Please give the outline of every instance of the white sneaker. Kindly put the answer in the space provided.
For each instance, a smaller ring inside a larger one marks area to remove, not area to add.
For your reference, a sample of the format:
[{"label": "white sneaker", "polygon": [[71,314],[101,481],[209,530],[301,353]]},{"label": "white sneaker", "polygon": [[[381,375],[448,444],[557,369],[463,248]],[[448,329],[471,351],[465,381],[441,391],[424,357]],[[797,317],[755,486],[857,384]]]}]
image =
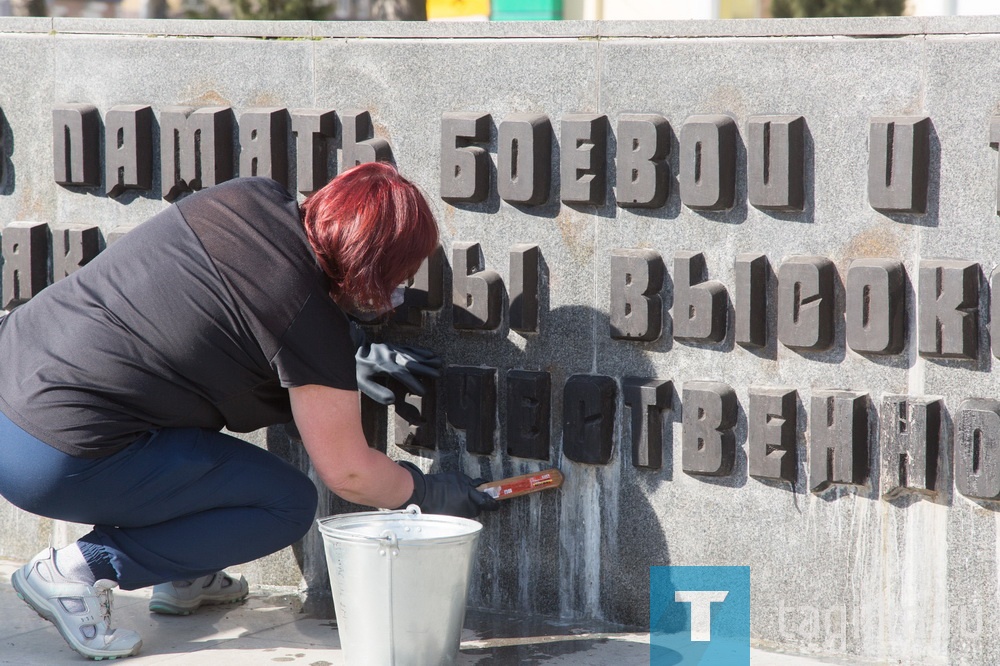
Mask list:
[{"label": "white sneaker", "polygon": [[54,565],[54,551],[50,548],[40,553],[12,575],[11,582],[20,597],[43,618],[53,623],[72,649],[84,656],[95,660],[110,659],[134,655],[140,650],[142,642],[139,633],[124,629],[113,629],[111,625],[112,601],[112,589],[118,584],[109,580],[99,580],[93,586],[65,578]]},{"label": "white sneaker", "polygon": [[249,586],[244,577],[240,576],[238,580],[223,572],[219,572],[192,580],[177,581],[155,585],[149,604],[149,611],[164,614],[187,615],[203,605],[235,603],[246,598],[249,593]]}]

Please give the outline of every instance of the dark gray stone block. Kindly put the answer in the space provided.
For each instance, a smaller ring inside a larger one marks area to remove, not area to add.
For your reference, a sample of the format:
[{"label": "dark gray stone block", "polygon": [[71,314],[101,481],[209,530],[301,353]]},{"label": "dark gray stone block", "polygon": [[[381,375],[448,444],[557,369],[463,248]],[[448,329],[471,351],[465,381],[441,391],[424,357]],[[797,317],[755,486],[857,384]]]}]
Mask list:
[{"label": "dark gray stone block", "polygon": [[670,127],[668,121],[660,114],[624,114],[618,117],[616,163],[617,174],[616,197],[619,207],[658,208],[664,205],[669,194],[669,165],[666,160],[670,149]]},{"label": "dark gray stone block", "polygon": [[1000,216],[1000,116],[995,116],[990,119],[989,139],[990,145],[998,148],[997,180],[996,187],[996,212]]},{"label": "dark gray stone block", "polygon": [[607,464],[611,459],[614,442],[615,415],[617,392],[615,380],[611,377],[595,375],[574,375],[568,378],[564,388],[563,409],[563,455],[574,462],[601,465]]},{"label": "dark gray stone block", "polygon": [[854,391],[813,391],[809,413],[810,459],[810,473],[809,486],[815,492],[820,492],[835,484],[863,485],[869,477],[869,465],[868,394]]},{"label": "dark gray stone block", "polygon": [[511,114],[500,123],[498,131],[497,184],[499,196],[507,202],[531,205],[540,205],[548,202],[551,177],[552,128],[548,116],[539,114]]},{"label": "dark gray stone block", "polygon": [[705,279],[707,269],[704,255],[700,252],[680,251],[675,253],[673,267],[673,334],[676,339],[704,342],[719,342],[726,337],[727,309],[727,292],[725,286],[719,281]]},{"label": "dark gray stone block", "polygon": [[502,281],[500,275],[494,270],[482,268],[482,252],[479,244],[470,242],[454,242],[453,247],[453,324],[456,329],[494,330],[500,325],[502,311]]},{"label": "dark gray stone block", "polygon": [[77,225],[56,227],[52,229],[53,252],[53,282],[68,276],[89,262],[99,253],[100,231],[97,226]]},{"label": "dark gray stone block", "polygon": [[240,151],[240,177],[256,176],[271,178],[287,188],[288,184],[288,113],[286,108],[263,108],[248,110],[241,115],[239,121]]},{"label": "dark gray stone block", "polygon": [[799,256],[789,258],[780,265],[778,272],[777,335],[780,342],[790,348],[806,350],[823,350],[832,346],[834,330],[834,297],[835,267],[828,258],[814,256]]},{"label": "dark gray stone block", "polygon": [[3,308],[9,310],[27,301],[48,285],[49,228],[45,222],[25,222],[15,221],[3,228],[1,242],[3,259]]},{"label": "dark gray stone block", "polygon": [[663,424],[664,412],[671,410],[673,397],[673,384],[670,380],[626,377],[622,379],[623,402],[629,409],[631,427],[632,457],[633,466],[651,469],[658,469],[662,467],[664,443],[663,438]]},{"label": "dark gray stone block", "polygon": [[891,499],[906,492],[933,493],[937,491],[938,463],[942,439],[941,433],[943,402],[940,398],[921,396],[886,395],[880,411],[881,453],[881,489],[884,498]]},{"label": "dark gray stone block", "polygon": [[197,109],[171,106],[162,109],[160,113],[161,166],[162,198],[172,202],[186,192],[213,186],[232,178],[234,174],[233,115],[231,107],[206,107]]},{"label": "dark gray stone block", "polygon": [[957,358],[975,359],[978,355],[978,323],[980,266],[976,262],[957,260],[928,260],[920,262],[920,272],[918,300],[919,353],[926,357]]},{"label": "dark gray stone block", "polygon": [[509,320],[510,328],[522,332],[538,332],[540,249],[536,244],[517,244],[511,248],[510,257]]},{"label": "dark gray stone block", "polygon": [[736,256],[734,272],[735,284],[734,296],[735,336],[736,343],[748,347],[764,347],[767,343],[768,287],[769,260],[766,255],[754,253],[742,253]]},{"label": "dark gray stone block", "polygon": [[748,462],[749,474],[754,477],[788,481],[795,484],[797,473],[797,390],[781,388],[761,388],[751,387],[749,391],[748,426]]},{"label": "dark gray stone block", "polygon": [[660,336],[662,324],[662,300],[660,295],[665,271],[661,256],[655,250],[637,249],[617,249],[612,251],[610,262],[610,336],[616,339],[649,341],[655,340]]},{"label": "dark gray stone block", "polygon": [[127,105],[112,107],[105,116],[105,190],[108,196],[117,197],[128,189],[151,190],[152,184],[153,141],[152,137],[153,117],[152,107],[146,105]]},{"label": "dark gray stone block", "polygon": [[955,418],[956,427],[955,438],[955,482],[957,490],[966,497],[984,500],[1000,500],[1000,401],[993,399],[968,399],[962,403]]},{"label": "dark gray stone block", "polygon": [[363,163],[382,161],[392,161],[392,150],[386,139],[374,137],[374,130],[370,113],[365,110],[348,110],[341,115],[342,137],[341,172]]},{"label": "dark gray stone block", "polygon": [[551,381],[549,373],[514,369],[508,371],[506,388],[507,402],[507,453],[511,456],[541,460],[550,460],[550,439]]},{"label": "dark gray stone block", "polygon": [[926,213],[929,164],[930,119],[926,117],[900,117],[873,117],[870,126],[868,183],[869,202],[873,209],[888,213],[909,213],[922,214]]},{"label": "dark gray stone block", "polygon": [[608,120],[604,114],[567,114],[561,118],[560,166],[560,182],[561,200],[566,203],[594,205],[603,205],[605,201],[607,178],[606,174],[607,164]]},{"label": "dark gray stone block", "polygon": [[421,326],[423,322],[423,312],[440,309],[444,303],[443,273],[445,260],[443,247],[439,246],[422,263],[419,269],[405,289],[403,303],[397,307],[393,315],[393,321],[398,324],[406,326]]},{"label": "dark gray stone block", "polygon": [[846,342],[853,350],[860,353],[883,354],[896,354],[902,351],[906,336],[905,285],[905,272],[901,261],[893,259],[860,259],[852,262],[847,274],[846,285]]},{"label": "dark gray stone block", "polygon": [[396,446],[408,450],[433,450],[437,448],[437,381],[432,378],[421,378],[419,381],[425,386],[425,395],[421,396],[410,393],[401,384],[393,384],[392,389],[396,395],[395,403],[394,438]]},{"label": "dark gray stone block", "polygon": [[706,381],[689,381],[684,384],[682,395],[683,414],[682,443],[682,467],[686,473],[713,476],[727,476],[733,472],[736,456],[735,428],[738,412],[738,401],[732,388],[727,383]]},{"label": "dark gray stone block", "polygon": [[804,135],[805,121],[802,116],[754,116],[749,119],[747,127],[748,160],[747,173],[748,199],[751,205],[763,209],[783,211],[801,211],[804,206]]},{"label": "dark gray stone block", "polygon": [[465,431],[466,452],[475,454],[488,455],[494,451],[494,438],[496,419],[496,368],[490,368],[463,366],[449,366],[445,374],[447,405],[446,411],[448,422],[456,428]]},{"label": "dark gray stone block", "polygon": [[462,202],[475,203],[485,201],[489,193],[489,154],[483,145],[489,141],[492,119],[490,114],[481,113],[447,112],[441,115],[441,133],[440,194],[442,199],[453,203]]},{"label": "dark gray stone block", "polygon": [[737,132],[734,120],[726,115],[697,115],[689,117],[682,127],[680,135],[680,153],[679,186],[682,203],[692,209],[718,211],[731,209],[735,203],[736,161],[736,146]]},{"label": "dark gray stone block", "polygon": [[335,135],[336,115],[334,109],[294,109],[289,111],[291,130],[295,138],[296,156],[296,191],[308,195],[324,186],[329,180],[328,164],[329,140]]},{"label": "dark gray stone block", "polygon": [[53,161],[56,183],[69,186],[100,186],[100,150],[99,146],[100,116],[96,107],[88,104],[64,104],[52,106],[53,136]]}]

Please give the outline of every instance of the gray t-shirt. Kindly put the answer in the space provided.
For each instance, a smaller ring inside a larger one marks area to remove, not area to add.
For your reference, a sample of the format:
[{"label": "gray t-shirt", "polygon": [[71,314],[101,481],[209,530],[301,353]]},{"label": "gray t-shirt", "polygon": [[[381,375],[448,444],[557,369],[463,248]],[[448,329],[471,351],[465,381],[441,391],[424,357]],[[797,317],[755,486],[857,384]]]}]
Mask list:
[{"label": "gray t-shirt", "polygon": [[57,449],[79,457],[99,457],[116,452],[153,428],[197,427],[245,432],[291,419],[287,388],[311,384],[356,391],[354,356],[348,319],[328,295],[328,281],[307,241],[294,198],[276,182],[261,177],[232,180],[189,196],[132,230],[83,268],[50,286],[0,321],[0,410],[24,430]]}]

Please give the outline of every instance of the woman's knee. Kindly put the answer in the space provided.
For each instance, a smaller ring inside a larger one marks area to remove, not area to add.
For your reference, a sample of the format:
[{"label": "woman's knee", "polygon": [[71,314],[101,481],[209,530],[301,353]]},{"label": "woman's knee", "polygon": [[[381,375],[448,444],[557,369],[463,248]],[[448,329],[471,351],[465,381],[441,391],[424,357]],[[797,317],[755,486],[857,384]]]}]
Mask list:
[{"label": "woman's knee", "polygon": [[289,479],[286,487],[287,493],[284,497],[280,507],[281,516],[295,534],[294,540],[301,539],[308,531],[314,523],[318,506],[318,492],[316,486],[306,474],[300,472]]}]

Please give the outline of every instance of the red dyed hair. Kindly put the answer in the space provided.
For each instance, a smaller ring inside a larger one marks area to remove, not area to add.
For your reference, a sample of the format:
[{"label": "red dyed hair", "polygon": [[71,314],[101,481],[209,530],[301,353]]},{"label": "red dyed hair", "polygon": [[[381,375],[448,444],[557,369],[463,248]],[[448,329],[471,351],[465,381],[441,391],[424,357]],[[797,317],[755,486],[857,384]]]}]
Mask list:
[{"label": "red dyed hair", "polygon": [[395,166],[382,162],[360,164],[344,172],[306,199],[300,207],[307,238],[331,282],[330,296],[343,308],[381,312],[390,309],[393,289],[411,278],[424,260],[434,251],[438,242],[438,229],[426,199],[414,184],[399,174]]}]

